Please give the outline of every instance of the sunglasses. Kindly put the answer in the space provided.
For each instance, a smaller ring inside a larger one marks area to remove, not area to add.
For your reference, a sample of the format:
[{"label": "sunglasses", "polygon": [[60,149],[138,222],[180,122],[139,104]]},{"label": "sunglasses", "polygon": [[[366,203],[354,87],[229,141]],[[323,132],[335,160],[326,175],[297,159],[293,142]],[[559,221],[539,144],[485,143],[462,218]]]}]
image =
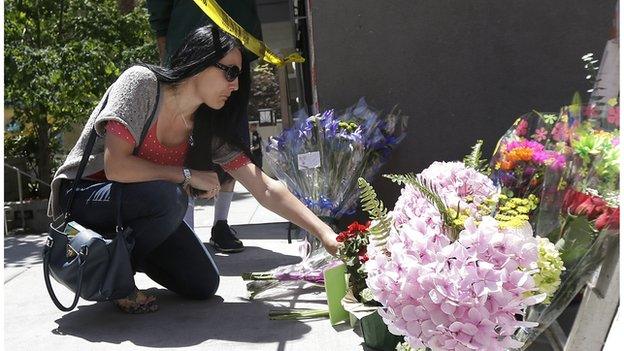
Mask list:
[{"label": "sunglasses", "polygon": [[231,82],[238,78],[241,72],[241,71],[238,66],[234,65],[230,66],[224,65],[218,62],[213,65],[218,68],[224,71],[226,80],[229,82]]}]

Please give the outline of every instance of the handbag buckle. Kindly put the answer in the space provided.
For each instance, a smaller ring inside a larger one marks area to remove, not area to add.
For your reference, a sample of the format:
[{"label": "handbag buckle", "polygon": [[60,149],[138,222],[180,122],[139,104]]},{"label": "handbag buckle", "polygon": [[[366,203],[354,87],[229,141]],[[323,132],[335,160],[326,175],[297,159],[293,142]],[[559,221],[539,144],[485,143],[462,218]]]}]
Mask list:
[{"label": "handbag buckle", "polygon": [[85,258],[88,254],[88,246],[84,245],[86,246],[82,246],[80,250],[80,255],[85,256]]},{"label": "handbag buckle", "polygon": [[48,236],[46,239],[46,241],[45,246],[51,248],[53,245],[53,241],[54,241],[52,237]]}]

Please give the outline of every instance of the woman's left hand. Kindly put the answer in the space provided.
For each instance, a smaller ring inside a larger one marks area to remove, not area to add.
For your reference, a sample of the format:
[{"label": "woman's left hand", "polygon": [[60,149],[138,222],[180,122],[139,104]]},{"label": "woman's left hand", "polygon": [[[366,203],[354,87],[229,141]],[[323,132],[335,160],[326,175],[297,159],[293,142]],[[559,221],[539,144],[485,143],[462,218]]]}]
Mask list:
[{"label": "woman's left hand", "polygon": [[214,189],[206,191],[201,191],[195,195],[196,198],[203,199],[210,199],[217,196],[220,190],[219,188],[214,188]]}]

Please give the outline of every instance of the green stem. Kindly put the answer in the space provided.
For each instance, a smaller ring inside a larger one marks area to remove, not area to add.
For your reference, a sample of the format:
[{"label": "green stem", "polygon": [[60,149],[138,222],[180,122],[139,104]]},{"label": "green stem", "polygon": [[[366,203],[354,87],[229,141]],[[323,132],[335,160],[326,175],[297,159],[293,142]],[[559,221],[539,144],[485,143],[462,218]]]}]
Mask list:
[{"label": "green stem", "polygon": [[276,278],[273,273],[259,272],[248,272],[241,274],[242,279],[245,280],[276,280]]},{"label": "green stem", "polygon": [[269,311],[269,319],[274,320],[296,320],[318,318],[324,318],[329,317],[329,310],[325,309],[299,309],[294,308],[290,309],[273,309]]},{"label": "green stem", "polygon": [[574,219],[572,215],[569,214],[565,216],[565,217],[563,225],[562,224],[558,237],[557,241],[558,240],[562,239],[564,235],[567,231],[568,226],[571,224]]}]

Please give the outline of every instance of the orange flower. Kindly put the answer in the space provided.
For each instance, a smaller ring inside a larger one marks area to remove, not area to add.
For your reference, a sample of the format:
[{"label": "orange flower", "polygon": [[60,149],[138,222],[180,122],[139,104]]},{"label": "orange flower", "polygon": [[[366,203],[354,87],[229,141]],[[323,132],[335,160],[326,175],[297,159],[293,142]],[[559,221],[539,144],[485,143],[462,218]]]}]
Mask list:
[{"label": "orange flower", "polygon": [[532,160],[533,154],[533,150],[529,148],[522,147],[511,150],[507,155],[511,162],[512,161],[528,161]]},{"label": "orange flower", "polygon": [[505,171],[508,171],[513,169],[514,167],[514,163],[507,160],[504,160],[499,163],[499,168]]}]

